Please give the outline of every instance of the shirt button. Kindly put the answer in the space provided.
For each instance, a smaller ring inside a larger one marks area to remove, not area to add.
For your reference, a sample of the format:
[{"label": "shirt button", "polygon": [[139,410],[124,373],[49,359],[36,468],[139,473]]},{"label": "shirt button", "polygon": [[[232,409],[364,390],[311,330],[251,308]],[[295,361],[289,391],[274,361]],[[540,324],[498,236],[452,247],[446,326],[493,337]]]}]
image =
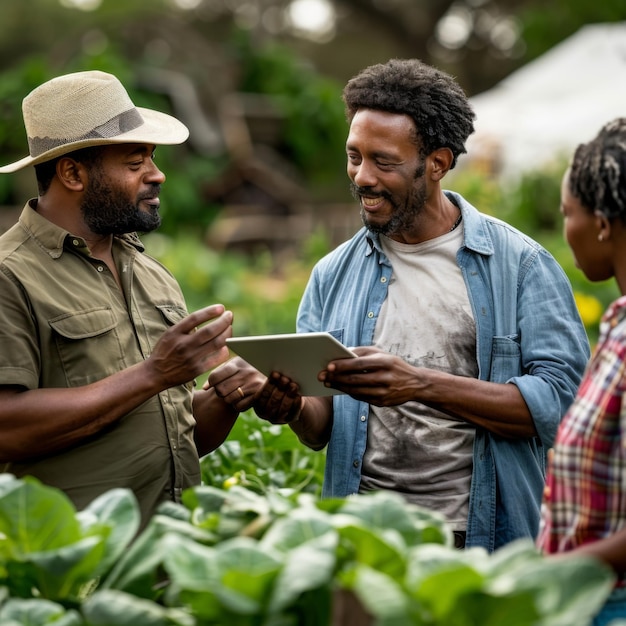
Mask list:
[{"label": "shirt button", "polygon": [[102,272],[104,271],[104,267],[102,266],[97,266],[97,270],[98,272]]},{"label": "shirt button", "polygon": [[370,319],[374,317],[374,313],[370,311],[367,315]]},{"label": "shirt button", "polygon": [[365,422],[366,421],[366,417],[367,416],[364,415],[360,416],[360,420],[361,422]]},{"label": "shirt button", "polygon": [[358,460],[354,460],[353,462],[353,466],[354,468],[358,468],[359,466],[359,462]]},{"label": "shirt button", "polygon": [[80,244],[80,242],[76,239],[75,238],[72,242],[73,245],[75,246],[79,246]]},{"label": "shirt button", "polygon": [[380,280],[382,284],[387,282],[387,279],[384,275],[383,278],[382,276]]}]

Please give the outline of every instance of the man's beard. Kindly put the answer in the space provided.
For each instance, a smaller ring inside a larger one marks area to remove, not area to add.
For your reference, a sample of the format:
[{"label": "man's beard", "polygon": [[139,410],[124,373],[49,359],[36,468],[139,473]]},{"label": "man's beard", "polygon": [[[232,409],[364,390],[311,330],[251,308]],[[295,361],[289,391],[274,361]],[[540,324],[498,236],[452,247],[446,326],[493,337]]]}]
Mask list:
[{"label": "man's beard", "polygon": [[[386,199],[392,206],[393,210],[391,215],[387,222],[382,224],[372,223],[368,220],[368,215],[361,204],[360,216],[363,223],[371,232],[384,235],[388,237],[405,232],[413,230],[416,218],[421,212],[424,206],[426,199],[426,192],[424,184],[418,186],[414,186],[408,198],[404,201],[400,201],[389,194],[385,192],[377,194]],[[371,196],[373,192],[367,188],[361,188],[351,182],[350,189],[352,194],[355,199],[360,201],[360,195]]]},{"label": "man's beard", "polygon": [[149,212],[143,211],[138,206],[139,200],[157,197],[160,190],[160,185],[152,185],[149,191],[138,196],[137,204],[133,204],[120,190],[114,188],[104,180],[100,173],[92,169],[92,176],[84,194],[81,209],[85,222],[92,232],[102,235],[119,235],[134,232],[146,233],[156,229],[162,223],[157,207],[151,207]]}]

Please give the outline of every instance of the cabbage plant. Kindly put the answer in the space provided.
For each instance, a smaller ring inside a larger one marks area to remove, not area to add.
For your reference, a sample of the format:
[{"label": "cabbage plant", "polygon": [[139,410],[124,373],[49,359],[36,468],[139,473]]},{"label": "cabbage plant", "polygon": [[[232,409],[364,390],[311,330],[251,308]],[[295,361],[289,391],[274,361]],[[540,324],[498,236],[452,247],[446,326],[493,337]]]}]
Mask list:
[{"label": "cabbage plant", "polygon": [[227,490],[205,485],[185,491],[182,504],[165,503],[142,531],[137,503],[130,491],[115,488],[78,512],[63,493],[28,477],[21,480],[4,473],[0,477],[0,625],[5,626],[346,626],[350,624],[388,626],[587,626],[610,592],[615,578],[604,565],[585,557],[550,559],[539,554],[530,541],[517,541],[491,554],[480,549],[454,550],[451,531],[439,515],[409,504],[395,494],[382,492],[323,500],[310,493],[271,488],[261,494],[236,484]]}]

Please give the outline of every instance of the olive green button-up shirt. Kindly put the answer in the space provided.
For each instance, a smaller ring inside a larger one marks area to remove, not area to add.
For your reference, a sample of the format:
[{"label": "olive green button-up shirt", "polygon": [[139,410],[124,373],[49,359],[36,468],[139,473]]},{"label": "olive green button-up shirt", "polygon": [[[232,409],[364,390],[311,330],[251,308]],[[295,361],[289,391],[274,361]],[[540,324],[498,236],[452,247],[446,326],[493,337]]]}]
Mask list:
[{"label": "olive green button-up shirt", "polygon": [[[126,235],[114,238],[113,255],[122,285],[122,291],[104,262],[92,257],[85,241],[51,223],[35,211],[36,200],[31,200],[25,207],[17,224],[0,237],[0,385],[19,385],[25,389],[79,387],[102,379],[146,359],[165,330],[188,314],[178,282],[161,264],[143,252],[143,246],[135,235]],[[192,387],[191,383],[161,392],[94,437],[68,450],[23,462],[0,465],[0,470],[20,476],[31,475],[66,492],[79,510],[108,489],[120,487],[131,488],[139,501],[144,523],[160,501],[167,499],[177,500],[182,490],[200,482],[199,460],[193,438]]]}]

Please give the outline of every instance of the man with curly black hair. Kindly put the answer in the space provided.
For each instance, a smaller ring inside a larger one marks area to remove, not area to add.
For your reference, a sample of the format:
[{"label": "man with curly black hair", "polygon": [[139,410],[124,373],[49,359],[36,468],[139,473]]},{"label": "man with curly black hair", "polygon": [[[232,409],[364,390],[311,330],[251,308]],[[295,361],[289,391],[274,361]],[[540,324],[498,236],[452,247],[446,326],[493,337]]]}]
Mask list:
[{"label": "man with curly black hair", "polygon": [[[275,423],[288,423],[304,444],[316,450],[328,446],[323,494],[332,498],[374,490],[397,491],[409,501],[442,514],[453,528],[457,546],[481,546],[490,551],[520,537],[536,537],[547,449],[551,447],[560,419],[572,402],[589,356],[588,342],[567,277],[552,256],[538,244],[504,222],[481,213],[457,193],[442,190],[442,180],[465,150],[465,141],[473,131],[474,113],[462,89],[449,75],[417,60],[394,60],[367,68],[348,82],[343,94],[350,126],[346,145],[348,174],[355,199],[359,202],[364,228],[316,264],[300,305],[297,323],[298,332],[328,331],[354,350],[356,357],[330,362],[319,378],[341,394],[325,397],[301,397],[295,383],[274,373],[249,400],[259,416]],[[247,370],[240,359],[221,366],[209,379],[225,397]]]},{"label": "man with curly black hair", "polygon": [[421,157],[425,158],[438,148],[447,147],[452,151],[451,170],[455,166],[459,155],[466,152],[465,143],[468,137],[474,130],[473,122],[475,115],[461,87],[446,74],[431,66],[411,60],[392,59],[388,63],[368,67],[348,82],[343,92],[347,118],[350,123],[360,109],[369,109],[410,116],[415,125],[411,130],[411,136],[418,148]]}]

